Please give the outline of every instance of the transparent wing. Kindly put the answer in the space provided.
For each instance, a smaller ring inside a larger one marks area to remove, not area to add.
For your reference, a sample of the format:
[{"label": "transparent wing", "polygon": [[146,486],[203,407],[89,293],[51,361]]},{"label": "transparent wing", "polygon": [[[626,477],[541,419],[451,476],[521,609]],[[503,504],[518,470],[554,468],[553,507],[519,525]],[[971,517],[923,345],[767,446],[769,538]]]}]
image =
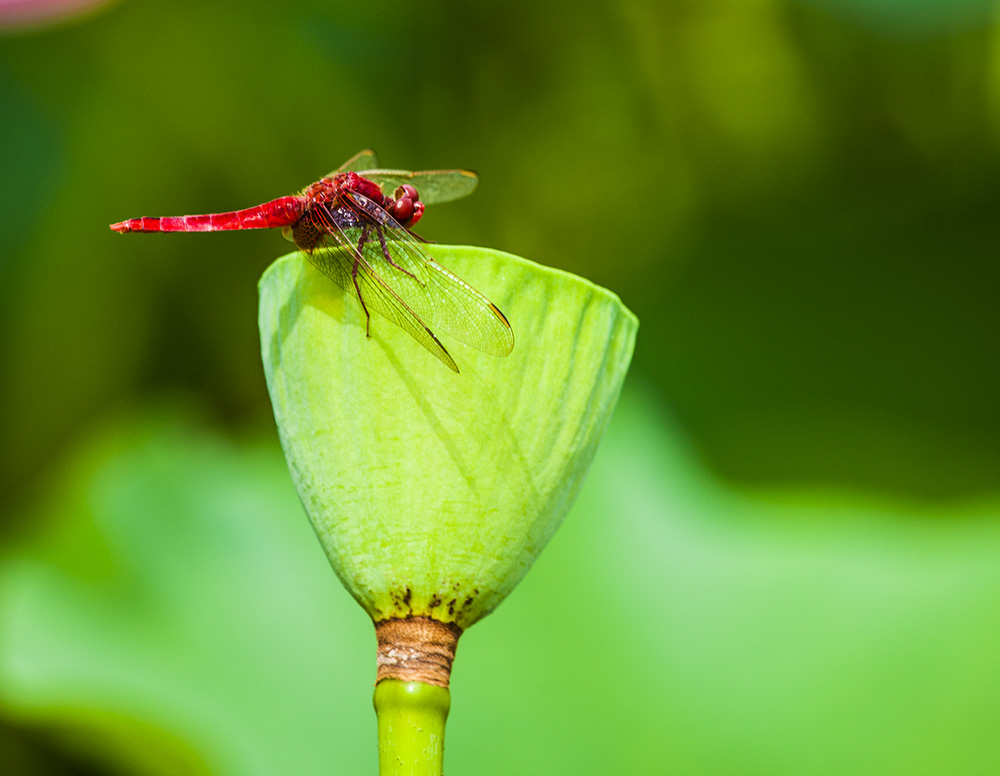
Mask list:
[{"label": "transparent wing", "polygon": [[467,196],[473,192],[478,184],[478,176],[473,172],[465,170],[443,170],[412,172],[400,170],[383,170],[371,168],[364,172],[364,177],[380,185],[384,193],[391,196],[393,192],[398,186],[408,183],[416,188],[422,201],[426,204],[432,204],[450,201]]},{"label": "transparent wing", "polygon": [[368,199],[354,192],[349,192],[344,198],[373,224],[373,236],[365,241],[362,252],[368,261],[399,294],[405,298],[409,307],[425,322],[437,331],[446,333],[464,343],[489,354],[503,356],[511,352],[514,343],[512,330],[506,318],[490,300],[456,275],[432,259],[418,241],[383,209]]},{"label": "transparent wing", "polygon": [[361,172],[377,168],[377,161],[375,152],[371,149],[366,149],[356,154],[344,163],[338,168],[329,173],[325,177],[332,177],[339,173],[351,171],[357,172]]},{"label": "transparent wing", "polygon": [[346,291],[361,301],[368,312],[378,314],[400,327],[409,334],[453,371],[458,372],[458,367],[451,356],[433,333],[407,305],[399,295],[390,288],[358,252],[355,246],[342,244],[339,240],[347,240],[349,233],[357,232],[359,237],[362,229],[351,228],[341,235],[332,236],[332,246],[314,251],[306,254],[313,265]]},{"label": "transparent wing", "polygon": [[318,225],[328,233],[328,248],[314,251],[311,258],[317,267],[353,295],[358,296],[368,309],[396,323],[449,366],[454,364],[432,331],[444,332],[466,344],[493,355],[506,356],[513,348],[513,334],[507,320],[492,302],[459,277],[433,260],[411,234],[373,201],[350,191],[343,196],[344,207],[351,211],[350,218],[336,212]]}]

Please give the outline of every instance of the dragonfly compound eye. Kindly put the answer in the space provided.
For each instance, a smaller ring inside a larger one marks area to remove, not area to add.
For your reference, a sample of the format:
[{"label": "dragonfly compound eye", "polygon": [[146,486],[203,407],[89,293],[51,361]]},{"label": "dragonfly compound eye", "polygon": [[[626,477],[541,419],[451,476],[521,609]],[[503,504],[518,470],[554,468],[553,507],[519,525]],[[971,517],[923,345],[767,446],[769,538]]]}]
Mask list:
[{"label": "dragonfly compound eye", "polygon": [[419,195],[415,187],[409,184],[404,184],[399,186],[398,186],[394,192],[394,198],[398,199],[407,198],[415,202],[419,201]]},{"label": "dragonfly compound eye", "polygon": [[414,217],[415,208],[413,200],[406,196],[396,199],[392,207],[392,214],[395,219],[402,224],[406,224]]}]

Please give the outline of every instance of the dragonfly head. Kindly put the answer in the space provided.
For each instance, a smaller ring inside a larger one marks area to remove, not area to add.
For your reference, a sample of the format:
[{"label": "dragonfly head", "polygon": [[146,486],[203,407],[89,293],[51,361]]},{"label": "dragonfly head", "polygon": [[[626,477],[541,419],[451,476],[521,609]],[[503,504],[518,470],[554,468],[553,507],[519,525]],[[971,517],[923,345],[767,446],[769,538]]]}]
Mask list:
[{"label": "dragonfly head", "polygon": [[405,184],[398,187],[394,193],[394,198],[389,209],[393,218],[405,227],[410,227],[416,224],[422,216],[424,211],[424,203],[420,201],[418,191],[411,185]]}]

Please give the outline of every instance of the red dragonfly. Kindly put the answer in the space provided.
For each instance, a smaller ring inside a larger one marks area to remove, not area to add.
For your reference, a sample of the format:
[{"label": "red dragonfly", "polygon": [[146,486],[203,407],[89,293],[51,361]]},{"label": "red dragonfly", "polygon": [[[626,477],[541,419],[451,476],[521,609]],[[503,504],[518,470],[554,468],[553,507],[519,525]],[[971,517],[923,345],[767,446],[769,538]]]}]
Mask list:
[{"label": "red dragonfly", "polygon": [[[282,227],[284,235],[296,244],[318,270],[359,300],[366,315],[368,336],[372,311],[401,327],[456,373],[458,367],[431,327],[486,353],[504,357],[513,350],[513,334],[507,319],[491,301],[430,257],[411,229],[423,215],[425,205],[457,199],[471,193],[479,181],[474,173],[462,170],[449,170],[414,172],[378,169],[374,152],[366,149],[296,195],[285,196],[244,210],[204,215],[135,218],[109,225],[115,232],[195,232]],[[394,192],[391,197],[383,192],[383,186]]]}]

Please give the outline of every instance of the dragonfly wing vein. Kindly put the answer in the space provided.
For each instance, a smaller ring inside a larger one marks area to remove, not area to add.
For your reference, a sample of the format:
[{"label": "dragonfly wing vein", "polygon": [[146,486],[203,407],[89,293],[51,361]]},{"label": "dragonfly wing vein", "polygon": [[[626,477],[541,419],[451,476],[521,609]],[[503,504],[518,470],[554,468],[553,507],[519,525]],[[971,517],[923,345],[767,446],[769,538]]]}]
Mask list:
[{"label": "dragonfly wing vein", "polygon": [[306,254],[312,264],[321,272],[350,294],[361,301],[369,314],[375,313],[403,329],[452,370],[458,371],[457,366],[448,352],[430,329],[395,290],[388,285],[363,256],[358,254],[355,245],[347,246],[340,244],[319,249]]}]

